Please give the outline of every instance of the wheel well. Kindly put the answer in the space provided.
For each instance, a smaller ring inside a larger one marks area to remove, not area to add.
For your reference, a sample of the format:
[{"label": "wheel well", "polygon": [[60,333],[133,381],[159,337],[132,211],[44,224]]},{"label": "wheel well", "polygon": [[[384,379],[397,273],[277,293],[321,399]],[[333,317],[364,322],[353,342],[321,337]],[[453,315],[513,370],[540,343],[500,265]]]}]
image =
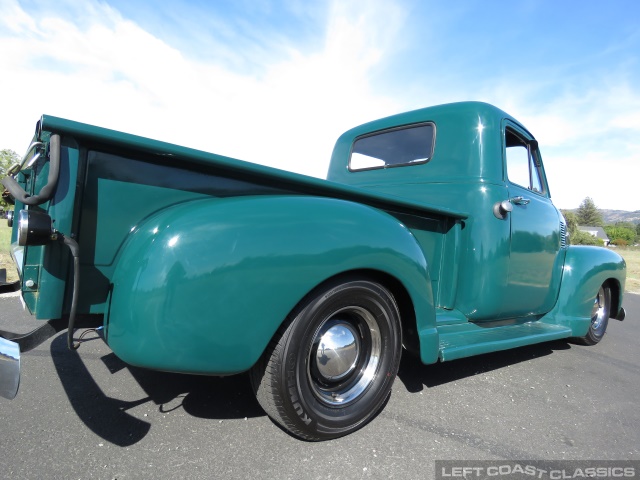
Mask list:
[{"label": "wheel well", "polygon": [[343,272],[327,279],[313,289],[305,298],[316,290],[324,288],[327,284],[334,283],[340,283],[355,279],[366,279],[374,281],[382,285],[390,291],[396,302],[400,315],[400,319],[402,334],[402,342],[404,349],[412,355],[419,356],[420,348],[419,338],[416,326],[415,308],[408,292],[402,283],[397,278],[382,271],[366,269]]},{"label": "wheel well", "polygon": [[620,283],[615,279],[609,279],[604,283],[611,289],[611,306],[610,317],[615,318],[618,314],[620,307],[620,296],[621,290]]}]

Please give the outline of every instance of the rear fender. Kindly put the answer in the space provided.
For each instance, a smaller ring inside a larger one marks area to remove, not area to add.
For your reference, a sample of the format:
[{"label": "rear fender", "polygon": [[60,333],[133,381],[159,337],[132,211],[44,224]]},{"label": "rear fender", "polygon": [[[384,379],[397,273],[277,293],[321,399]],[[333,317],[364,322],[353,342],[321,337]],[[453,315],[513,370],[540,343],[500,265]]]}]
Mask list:
[{"label": "rear fender", "polygon": [[118,256],[105,324],[107,341],[116,354],[130,364],[162,370],[211,374],[231,374],[249,369],[258,359],[280,325],[300,300],[317,285],[340,273],[364,269],[380,271],[395,278],[404,285],[412,301],[419,334],[436,331],[430,280],[424,255],[412,234],[395,217],[365,205],[329,198],[293,196],[255,196],[199,200],[169,207],[144,221],[129,235]]}]

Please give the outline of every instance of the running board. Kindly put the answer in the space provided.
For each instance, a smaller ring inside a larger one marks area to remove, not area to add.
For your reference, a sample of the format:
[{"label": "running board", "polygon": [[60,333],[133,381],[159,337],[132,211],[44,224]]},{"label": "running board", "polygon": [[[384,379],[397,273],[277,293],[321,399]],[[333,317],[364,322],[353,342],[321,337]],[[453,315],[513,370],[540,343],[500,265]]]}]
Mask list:
[{"label": "running board", "polygon": [[572,332],[570,328],[563,326],[532,321],[520,324],[488,327],[473,323],[469,323],[457,325],[449,325],[438,328],[439,334],[439,361],[447,361],[487,353],[565,338],[572,336]]}]

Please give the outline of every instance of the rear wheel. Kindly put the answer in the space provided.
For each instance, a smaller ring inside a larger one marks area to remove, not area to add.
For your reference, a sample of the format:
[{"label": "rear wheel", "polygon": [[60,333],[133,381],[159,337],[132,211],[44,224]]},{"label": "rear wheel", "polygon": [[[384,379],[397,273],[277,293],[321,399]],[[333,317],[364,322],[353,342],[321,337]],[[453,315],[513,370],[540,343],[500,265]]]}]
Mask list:
[{"label": "rear wheel", "polygon": [[594,300],[591,316],[591,322],[589,330],[585,336],[579,338],[580,342],[586,345],[595,345],[602,339],[606,331],[611,310],[611,292],[609,287],[604,283],[600,288]]},{"label": "rear wheel", "polygon": [[324,440],[349,434],[374,417],[389,396],[398,368],[401,352],[401,333],[398,309],[391,293],[381,285],[367,280],[352,280],[326,286],[309,295],[287,320],[251,373],[252,384],[259,403],[273,420],[295,435],[308,440]]}]

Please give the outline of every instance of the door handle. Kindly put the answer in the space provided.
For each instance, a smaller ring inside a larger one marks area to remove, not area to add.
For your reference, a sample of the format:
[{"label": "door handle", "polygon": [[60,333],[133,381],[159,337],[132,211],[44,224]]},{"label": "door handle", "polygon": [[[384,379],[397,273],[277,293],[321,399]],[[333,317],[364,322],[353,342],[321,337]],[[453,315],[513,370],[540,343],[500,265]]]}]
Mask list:
[{"label": "door handle", "polygon": [[530,199],[527,199],[521,196],[518,196],[510,198],[510,202],[516,205],[526,205],[530,203]]}]

